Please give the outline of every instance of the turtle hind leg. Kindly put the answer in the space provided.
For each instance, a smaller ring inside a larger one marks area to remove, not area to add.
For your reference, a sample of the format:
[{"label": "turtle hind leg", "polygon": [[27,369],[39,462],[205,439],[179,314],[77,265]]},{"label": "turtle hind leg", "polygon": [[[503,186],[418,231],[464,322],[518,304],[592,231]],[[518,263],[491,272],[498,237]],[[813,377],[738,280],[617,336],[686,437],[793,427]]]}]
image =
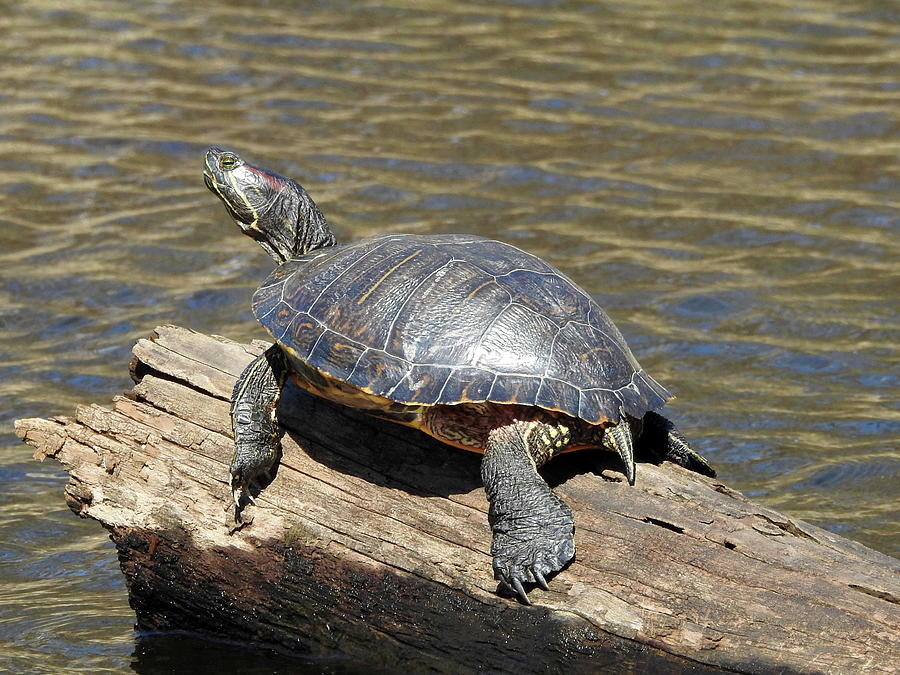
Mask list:
[{"label": "turtle hind leg", "polygon": [[716,477],[716,472],[704,458],[690,447],[688,443],[671,421],[655,412],[651,411],[646,413],[643,419],[642,445],[650,447],[660,460],[667,460],[701,474],[712,477]]},{"label": "turtle hind leg", "polygon": [[499,427],[489,432],[481,469],[486,494],[490,504],[489,521],[493,534],[491,550],[494,576],[503,586],[516,594],[523,603],[531,604],[522,584],[536,584],[547,590],[546,576],[560,570],[574,558],[574,520],[570,509],[550,488],[537,471],[537,467],[552,456],[559,446],[560,431],[552,425],[536,421],[519,421]]}]

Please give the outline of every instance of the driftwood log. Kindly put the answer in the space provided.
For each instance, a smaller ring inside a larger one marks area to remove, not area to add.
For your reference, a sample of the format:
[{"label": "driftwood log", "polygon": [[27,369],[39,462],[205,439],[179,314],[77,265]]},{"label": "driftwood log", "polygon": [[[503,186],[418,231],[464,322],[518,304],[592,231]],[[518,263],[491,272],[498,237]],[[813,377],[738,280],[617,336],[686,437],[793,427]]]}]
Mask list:
[{"label": "driftwood log", "polygon": [[236,376],[265,343],[245,345],[167,325],[134,346],[133,391],[115,398],[113,408],[82,406],[73,418],[18,420],[17,434],[36,449],[35,458],[55,457],[72,475],[64,493],[73,512],[100,521],[115,543],[140,629],[189,630],[228,639],[267,644],[298,655],[334,655],[377,668],[414,671],[615,672],[895,672],[900,662],[899,561],[755,503],[720,483],[670,465],[639,464],[636,486],[624,483],[612,453],[584,452],[557,458],[545,474],[575,512],[577,559],[551,582],[551,591],[532,590],[533,608],[500,596],[491,575],[489,530],[477,456],[447,447],[418,433],[314,398],[290,386],[278,413],[288,431],[278,472],[237,527],[226,476],[232,450],[227,402]]}]

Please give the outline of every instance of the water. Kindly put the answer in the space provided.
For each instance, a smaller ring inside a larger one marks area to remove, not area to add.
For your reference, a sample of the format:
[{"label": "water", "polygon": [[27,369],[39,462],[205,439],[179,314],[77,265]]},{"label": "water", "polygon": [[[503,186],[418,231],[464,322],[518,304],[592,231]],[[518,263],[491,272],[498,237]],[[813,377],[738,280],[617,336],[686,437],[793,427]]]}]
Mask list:
[{"label": "water", "polygon": [[[671,415],[728,484],[763,502],[892,555],[900,555],[897,512],[900,418],[897,395],[898,199],[900,12],[893,3],[824,0],[700,3],[642,0],[615,3],[518,1],[246,2],[237,7],[207,0],[143,2],[37,0],[11,5],[0,18],[0,164],[0,503],[0,669],[37,672],[151,672],[165,669],[168,656],[222,653],[191,639],[136,635],[115,553],[100,526],[74,518],[62,500],[65,477],[52,462],[37,465],[12,433],[13,418],[69,413],[77,403],[104,402],[128,386],[129,347],[159,323],[172,322],[242,340],[264,335],[249,316],[248,295],[271,265],[265,255],[238,232],[201,180],[202,152],[208,144],[231,146],[259,164],[301,180],[345,240],[385,232],[470,232],[509,241],[544,257],[579,281],[612,315],[648,371],[679,395]],[[283,667],[239,648],[229,662]]]}]

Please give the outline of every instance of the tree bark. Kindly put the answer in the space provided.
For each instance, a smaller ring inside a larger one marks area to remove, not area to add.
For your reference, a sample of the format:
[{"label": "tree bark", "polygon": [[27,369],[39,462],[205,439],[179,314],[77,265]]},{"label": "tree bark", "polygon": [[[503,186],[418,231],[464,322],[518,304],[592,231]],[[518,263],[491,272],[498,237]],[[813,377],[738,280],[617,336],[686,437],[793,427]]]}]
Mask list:
[{"label": "tree bark", "polygon": [[191,630],[230,639],[270,644],[299,655],[334,655],[392,670],[566,672],[628,671],[892,673],[900,661],[900,561],[755,503],[721,483],[668,464],[639,463],[636,486],[627,486],[611,453],[585,451],[555,459],[543,473],[575,513],[577,559],[550,582],[551,591],[531,590],[532,608],[499,596],[491,574],[487,504],[479,479],[479,457],[440,444],[422,434],[309,396],[291,384],[278,410],[287,432],[277,473],[237,525],[227,480],[232,447],[228,400],[235,378],[265,343],[245,345],[167,325],[136,344],[131,370],[137,386],[114,400],[113,408],[82,406],[73,418],[17,420],[17,434],[36,449],[35,458],[55,457],[70,472],[65,500],[76,514],[100,521],[115,542],[140,629]]}]

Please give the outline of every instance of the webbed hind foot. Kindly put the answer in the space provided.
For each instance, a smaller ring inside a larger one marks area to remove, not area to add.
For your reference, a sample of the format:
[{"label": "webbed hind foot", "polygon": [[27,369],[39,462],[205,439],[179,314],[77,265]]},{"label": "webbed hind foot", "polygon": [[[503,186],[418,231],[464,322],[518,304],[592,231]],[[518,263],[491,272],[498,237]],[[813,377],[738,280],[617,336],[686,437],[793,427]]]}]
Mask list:
[{"label": "webbed hind foot", "polygon": [[494,430],[490,433],[482,464],[482,476],[489,505],[489,521],[493,534],[491,549],[494,578],[526,604],[531,604],[523,585],[535,584],[547,590],[547,576],[560,570],[574,558],[574,520],[571,510],[549,487],[537,471],[536,458],[546,457],[551,451],[540,439],[554,436],[539,432],[547,426],[539,422],[517,422]]},{"label": "webbed hind foot", "polygon": [[491,549],[493,560],[492,566],[495,578],[507,589],[516,594],[523,603],[531,604],[522,584],[535,584],[548,591],[547,577],[562,569],[574,558],[574,523],[570,509],[559,498],[547,501],[552,513],[539,513],[520,519],[491,517],[493,536]]}]

